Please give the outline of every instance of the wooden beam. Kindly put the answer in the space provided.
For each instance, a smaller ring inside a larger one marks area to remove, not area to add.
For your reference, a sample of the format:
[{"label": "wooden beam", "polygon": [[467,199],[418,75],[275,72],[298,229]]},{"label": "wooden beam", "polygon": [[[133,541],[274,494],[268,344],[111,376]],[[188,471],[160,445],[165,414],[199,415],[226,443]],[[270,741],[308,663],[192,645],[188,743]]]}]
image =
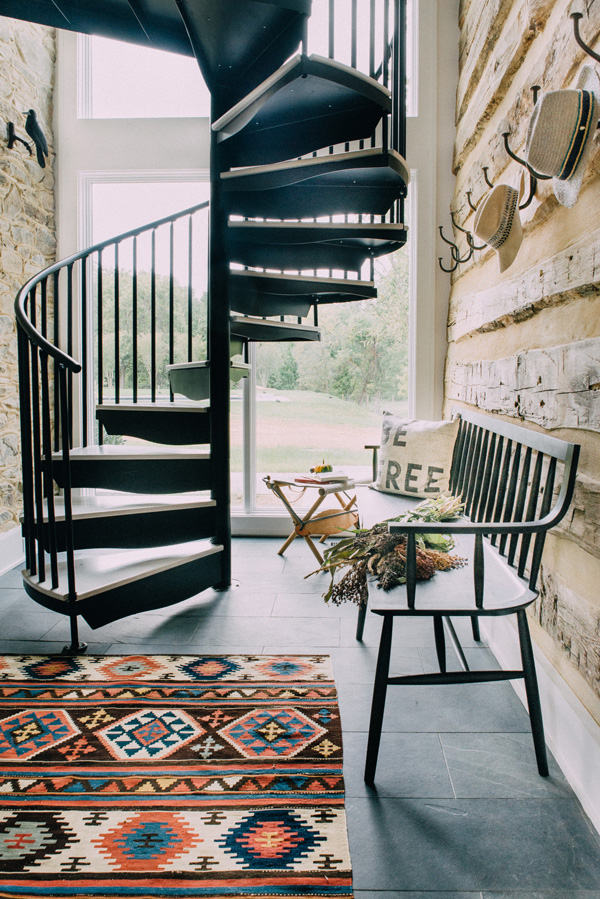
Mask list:
[{"label": "wooden beam", "polygon": [[566,654],[570,661],[581,673],[598,696],[600,693],[600,611],[597,605],[582,601],[581,596],[575,593],[564,579],[554,572],[542,568],[540,597],[535,604],[535,617]]},{"label": "wooden beam", "polygon": [[579,472],[577,479],[574,495],[568,514],[556,528],[554,532],[571,540],[576,543],[583,549],[600,559],[600,480]]},{"label": "wooden beam", "polygon": [[451,295],[448,319],[448,342],[457,341],[476,332],[492,331],[504,326],[530,318],[546,306],[556,306],[576,298],[598,296],[600,276],[600,227],[577,242],[513,278],[496,283],[486,289],[461,296]]},{"label": "wooden beam", "polygon": [[485,411],[500,413],[534,423],[546,429],[560,428],[583,428],[600,433],[600,336],[560,346],[524,351],[510,358],[462,363],[448,363],[446,378],[447,398],[475,406]]},{"label": "wooden beam", "polygon": [[[504,98],[516,73],[522,64],[531,44],[545,24],[554,5],[553,0],[537,0],[532,4],[522,4],[514,18],[505,28],[495,44],[492,65],[489,60],[484,59],[481,66],[473,69],[479,74],[474,80],[467,101],[463,102],[458,98],[457,108],[459,112],[455,144],[455,155],[453,169],[456,173],[480,139],[493,114]],[[529,6],[535,6],[534,16]]]}]

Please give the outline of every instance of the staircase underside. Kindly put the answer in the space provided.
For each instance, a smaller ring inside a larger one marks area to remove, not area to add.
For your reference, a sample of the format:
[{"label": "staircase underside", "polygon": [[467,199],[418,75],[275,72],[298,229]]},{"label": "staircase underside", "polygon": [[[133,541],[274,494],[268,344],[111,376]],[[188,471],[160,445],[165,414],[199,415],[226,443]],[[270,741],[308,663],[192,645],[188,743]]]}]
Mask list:
[{"label": "staircase underside", "polygon": [[324,268],[358,272],[368,259],[388,254],[403,246],[407,237],[407,230],[403,224],[294,222],[230,221],[228,232],[228,246],[230,261],[251,266],[256,266],[306,269]]}]

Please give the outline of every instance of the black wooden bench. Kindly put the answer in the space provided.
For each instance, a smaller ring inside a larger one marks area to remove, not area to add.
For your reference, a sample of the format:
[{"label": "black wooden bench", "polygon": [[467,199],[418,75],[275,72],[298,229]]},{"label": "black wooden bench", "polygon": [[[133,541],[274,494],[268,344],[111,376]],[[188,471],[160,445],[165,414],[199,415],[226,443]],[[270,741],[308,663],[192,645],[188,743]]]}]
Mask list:
[{"label": "black wooden bench", "polygon": [[[465,515],[461,519],[441,524],[389,523],[390,532],[407,535],[406,584],[385,592],[377,587],[374,577],[369,583],[369,607],[384,619],[376,671],[364,781],[371,784],[374,780],[388,684],[453,684],[524,678],[539,774],[548,776],[542,717],[526,609],[538,596],[536,588],[546,532],[564,517],[572,498],[580,447],[518,425],[463,410],[454,451],[450,481],[451,492],[465,502]],[[516,614],[523,668],[515,670],[470,670],[450,617],[470,617],[475,638],[479,639],[479,617]],[[396,617],[423,616],[432,617],[439,668],[437,672],[396,677],[389,675],[393,624]],[[442,573],[427,581],[416,581],[415,533],[451,533],[457,543],[453,551],[469,560],[465,567]],[[362,488],[357,499],[363,528],[396,516],[419,501]],[[454,673],[446,671],[446,632],[458,654],[462,670]],[[356,637],[361,640],[367,605],[360,610]]]}]

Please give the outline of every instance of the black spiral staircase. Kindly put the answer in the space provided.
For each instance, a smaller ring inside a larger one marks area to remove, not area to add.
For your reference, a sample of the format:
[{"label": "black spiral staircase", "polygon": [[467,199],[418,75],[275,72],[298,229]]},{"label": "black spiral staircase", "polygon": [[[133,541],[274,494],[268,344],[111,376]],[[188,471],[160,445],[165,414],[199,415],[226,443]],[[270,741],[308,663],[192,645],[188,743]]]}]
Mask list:
[{"label": "black spiral staircase", "polygon": [[[71,617],[71,653],[81,650],[76,622],[79,614],[94,628],[130,614],[180,601],[209,587],[226,588],[231,580],[229,454],[229,381],[244,376],[248,367],[240,355],[249,341],[318,341],[318,306],[375,297],[372,259],[402,246],[406,239],[402,208],[409,176],[404,158],[404,0],[359,0],[371,6],[371,74],[367,76],[355,69],[358,0],[348,0],[353,30],[353,66],[307,53],[307,22],[312,0],[101,0],[89,5],[76,0],[6,0],[1,13],[43,24],[117,38],[196,56],[212,98],[211,181],[208,286],[207,359],[194,359],[191,296],[188,312],[190,335],[186,360],[177,360],[170,334],[170,395],[166,402],[157,395],[154,369],[149,397],[138,390],[135,328],[138,312],[135,267],[133,283],[133,395],[124,397],[116,375],[113,396],[104,389],[103,300],[106,276],[103,263],[109,252],[116,255],[111,277],[115,369],[122,349],[119,319],[119,250],[127,240],[136,242],[164,226],[170,229],[172,246],[175,223],[189,220],[189,252],[192,259],[194,217],[202,211],[200,206],[86,250],[45,270],[27,283],[17,296],[24,495],[23,529],[26,545],[25,590],[39,603]],[[383,4],[382,55],[376,59],[374,24],[376,3]],[[103,442],[103,433],[151,441],[141,447]],[[370,259],[370,278],[361,280],[360,272]],[[91,436],[94,413],[99,424],[97,437]],[[333,35],[333,0],[329,0],[330,30]],[[88,308],[96,303],[95,324]],[[304,321],[312,308],[312,324]]]}]

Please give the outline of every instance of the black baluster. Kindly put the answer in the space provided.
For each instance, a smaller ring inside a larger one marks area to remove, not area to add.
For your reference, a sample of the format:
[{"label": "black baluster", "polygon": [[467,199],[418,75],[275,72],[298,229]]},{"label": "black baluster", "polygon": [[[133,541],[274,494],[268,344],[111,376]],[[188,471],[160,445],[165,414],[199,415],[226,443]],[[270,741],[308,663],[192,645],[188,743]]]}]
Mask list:
[{"label": "black baluster", "polygon": [[132,359],[132,399],[133,403],[137,403],[138,399],[138,281],[137,258],[137,235],[133,237],[132,256],[132,346],[133,350]]},{"label": "black baluster", "polygon": [[151,243],[151,320],[150,324],[151,328],[151,400],[154,404],[156,400],[156,386],[157,374],[156,357],[157,353],[156,340],[156,229],[153,229]]},{"label": "black baluster", "polygon": [[120,294],[119,271],[119,244],[115,242],[114,249],[113,299],[114,307],[114,399],[116,404],[120,403]]},{"label": "black baluster", "polygon": [[47,508],[48,547],[50,559],[52,589],[56,589],[58,585],[58,562],[54,491],[50,403],[48,376],[48,355],[44,352],[40,352],[42,408],[42,449],[44,461],[43,479]]},{"label": "black baluster", "polygon": [[87,273],[89,257],[85,256],[81,261],[79,270],[80,282],[81,308],[81,361],[82,367],[81,382],[82,444],[85,448],[88,444],[88,324],[88,306]]}]

